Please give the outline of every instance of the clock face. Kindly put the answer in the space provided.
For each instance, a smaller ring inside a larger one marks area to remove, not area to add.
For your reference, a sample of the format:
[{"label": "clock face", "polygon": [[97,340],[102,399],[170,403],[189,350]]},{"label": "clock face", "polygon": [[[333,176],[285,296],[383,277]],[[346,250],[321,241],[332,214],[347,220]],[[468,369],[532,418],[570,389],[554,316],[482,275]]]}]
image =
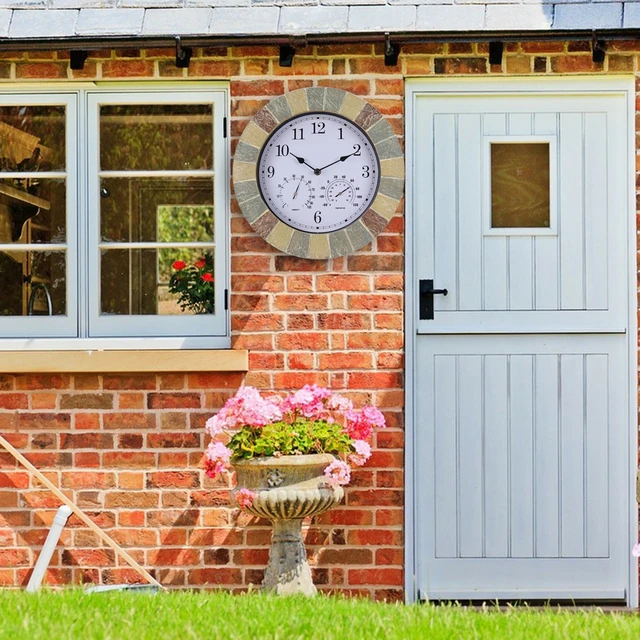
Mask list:
[{"label": "clock face", "polygon": [[288,226],[307,233],[318,234],[333,232],[350,226],[367,211],[376,196],[380,180],[380,166],[376,149],[365,132],[352,121],[337,114],[321,112],[311,112],[296,116],[286,121],[271,134],[262,148],[257,165],[257,183],[263,199],[271,211]]}]

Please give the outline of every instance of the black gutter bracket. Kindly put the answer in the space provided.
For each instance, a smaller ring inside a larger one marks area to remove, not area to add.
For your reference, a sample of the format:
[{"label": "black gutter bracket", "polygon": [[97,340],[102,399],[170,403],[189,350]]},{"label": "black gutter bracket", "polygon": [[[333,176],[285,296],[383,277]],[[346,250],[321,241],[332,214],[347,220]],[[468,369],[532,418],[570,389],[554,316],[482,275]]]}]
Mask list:
[{"label": "black gutter bracket", "polygon": [[181,39],[178,35],[175,38],[176,54],[175,63],[177,68],[188,68],[189,66],[191,57],[193,52],[191,48],[182,46]]},{"label": "black gutter bracket", "polygon": [[504,48],[504,43],[500,41],[491,41],[489,44],[489,63],[492,65],[502,65],[502,60]]},{"label": "black gutter bracket", "polygon": [[391,40],[390,33],[386,31],[385,37],[384,62],[385,66],[397,66],[400,49],[400,45],[396,43],[392,43]]},{"label": "black gutter bracket", "polygon": [[601,64],[604,62],[606,55],[606,44],[604,40],[598,40],[596,32],[594,29],[592,36],[592,60],[594,63]]},{"label": "black gutter bracket", "polygon": [[84,50],[70,50],[70,68],[73,70],[83,70],[85,62],[88,56],[88,52]]},{"label": "black gutter bracket", "polygon": [[279,53],[279,67],[291,67],[292,65],[296,50],[292,44],[285,44],[280,46]]}]

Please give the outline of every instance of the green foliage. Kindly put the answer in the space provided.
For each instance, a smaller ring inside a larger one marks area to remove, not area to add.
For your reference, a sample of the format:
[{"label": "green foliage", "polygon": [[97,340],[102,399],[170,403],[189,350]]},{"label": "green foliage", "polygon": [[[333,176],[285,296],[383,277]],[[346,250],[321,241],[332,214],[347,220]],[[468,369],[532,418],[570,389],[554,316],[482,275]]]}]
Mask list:
[{"label": "green foliage", "polygon": [[353,451],[351,444],[352,440],[342,429],[338,423],[329,423],[323,420],[311,420],[300,418],[292,423],[282,421],[260,427],[243,426],[232,438],[228,446],[233,451],[232,460],[249,459],[258,456],[271,456],[278,453],[282,455],[326,453],[339,454]]},{"label": "green foliage", "polygon": [[378,603],[363,599],[319,596],[315,598],[291,597],[281,598],[255,594],[235,595],[222,591],[176,591],[154,595],[128,592],[86,595],[79,590],[30,594],[6,590],[0,593],[0,638],[10,640],[192,640],[198,639],[253,640],[538,640],[636,640],[640,635],[640,617],[633,613],[605,613],[600,609],[568,610],[546,608],[510,607],[503,611],[491,605],[481,610],[454,605],[410,605]]},{"label": "green foliage", "polygon": [[215,313],[215,292],[213,258],[212,254],[207,254],[193,265],[184,265],[184,263],[174,262],[175,271],[169,281],[169,292],[179,295],[178,302],[182,310],[190,310],[197,314],[204,313]]}]

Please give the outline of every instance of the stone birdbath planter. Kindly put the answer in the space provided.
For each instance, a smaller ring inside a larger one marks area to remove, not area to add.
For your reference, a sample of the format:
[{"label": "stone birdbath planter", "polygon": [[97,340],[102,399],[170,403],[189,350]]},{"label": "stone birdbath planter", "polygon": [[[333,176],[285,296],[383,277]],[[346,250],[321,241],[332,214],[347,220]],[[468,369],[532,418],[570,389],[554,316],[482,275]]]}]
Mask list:
[{"label": "stone birdbath planter", "polygon": [[243,488],[251,490],[255,494],[250,505],[244,508],[251,514],[272,520],[273,530],[269,561],[263,581],[263,590],[280,595],[303,594],[309,596],[315,595],[317,591],[313,583],[302,534],[302,524],[304,518],[321,514],[339,504],[344,497],[342,486],[329,484],[323,470],[336,459],[332,454],[312,454],[308,455],[257,458],[235,462],[233,466],[237,475],[237,486],[232,493],[232,497]]},{"label": "stone birdbath planter", "polygon": [[211,438],[205,456],[205,474],[212,478],[232,468],[236,474],[237,486],[230,494],[236,505],[254,515],[272,520],[273,530],[270,557],[263,583],[263,589],[280,595],[301,594],[312,596],[315,592],[302,535],[303,518],[320,514],[337,505],[344,497],[343,486],[350,482],[351,467],[364,465],[372,454],[368,441],[375,427],[385,427],[385,417],[372,405],[356,410],[349,399],[316,385],[306,385],[285,397],[277,396],[263,397],[256,388],[245,386],[226,402],[221,411],[207,421],[206,428]]}]

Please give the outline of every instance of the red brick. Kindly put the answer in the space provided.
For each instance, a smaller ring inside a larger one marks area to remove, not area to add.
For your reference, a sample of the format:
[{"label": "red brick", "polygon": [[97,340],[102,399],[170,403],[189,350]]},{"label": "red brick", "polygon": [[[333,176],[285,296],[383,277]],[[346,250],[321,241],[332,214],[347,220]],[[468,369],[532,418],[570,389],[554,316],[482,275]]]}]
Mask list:
[{"label": "red brick", "polygon": [[95,394],[83,394],[77,393],[75,394],[63,394],[60,398],[60,407],[62,410],[83,409],[113,409],[113,394],[107,394],[103,393]]},{"label": "red brick", "polygon": [[276,342],[279,348],[286,351],[295,350],[314,350],[312,351],[325,350],[328,348],[328,336],[323,333],[300,333],[289,332],[276,335]]},{"label": "red brick", "polygon": [[115,78],[150,77],[154,76],[154,65],[152,61],[144,60],[110,60],[102,63],[102,76],[106,78],[108,77]]},{"label": "red brick", "polygon": [[156,390],[157,386],[157,380],[155,375],[149,374],[127,375],[116,375],[110,374],[103,376],[103,386],[105,390],[126,390],[130,391],[137,390]]},{"label": "red brick", "polygon": [[28,395],[23,393],[0,393],[0,409],[27,409],[29,406],[28,399]]},{"label": "red brick", "polygon": [[285,89],[283,80],[249,80],[247,81],[237,81],[231,84],[231,96],[275,96],[283,94]]},{"label": "red brick", "polygon": [[155,466],[156,457],[154,453],[146,452],[108,452],[103,455],[103,463],[104,467],[108,468],[112,467],[117,468],[149,468]]},{"label": "red brick", "polygon": [[201,434],[195,433],[173,432],[164,432],[160,433],[150,433],[147,437],[147,446],[154,449],[159,448],[200,448],[202,445],[201,438]]},{"label": "red brick", "polygon": [[354,489],[347,493],[346,502],[348,506],[400,506],[404,504],[404,492],[400,490],[390,489]]},{"label": "red brick", "polygon": [[373,361],[373,354],[369,352],[360,352],[355,351],[346,353],[335,352],[327,353],[319,355],[319,367],[321,370],[332,369],[340,370],[359,369],[370,369]]},{"label": "red brick", "polygon": [[242,574],[240,569],[222,568],[207,568],[203,569],[193,569],[188,572],[188,584],[193,585],[219,584],[230,585],[237,585],[241,584]]},{"label": "red brick", "polygon": [[5,567],[9,567],[27,565],[31,563],[29,551],[26,549],[0,549],[0,566]]},{"label": "red brick", "polygon": [[62,473],[62,487],[77,489],[80,488],[86,488],[105,489],[115,486],[115,474],[106,472],[85,472],[71,471]]},{"label": "red brick", "polygon": [[348,571],[348,580],[351,585],[397,585],[399,586],[403,584],[403,571],[400,569],[383,569],[378,568],[374,569],[356,569]]},{"label": "red brick", "polygon": [[66,565],[85,565],[97,567],[101,567],[112,566],[115,561],[115,552],[110,549],[65,549],[62,554],[62,563]]},{"label": "red brick", "polygon": [[15,380],[17,389],[32,390],[64,389],[69,388],[71,379],[69,375],[43,374],[27,374],[16,376]]},{"label": "red brick", "polygon": [[199,473],[192,471],[163,471],[165,472],[150,473],[147,477],[147,488],[165,488],[169,487],[184,488],[190,488],[199,486]]},{"label": "red brick", "polygon": [[176,392],[170,393],[150,393],[147,400],[149,409],[163,409],[186,408],[201,408],[201,397],[199,393],[184,393]]},{"label": "red brick", "polygon": [[147,430],[156,428],[156,418],[154,414],[146,413],[115,412],[113,413],[107,413],[103,414],[103,424],[105,430],[135,430],[140,429]]}]

